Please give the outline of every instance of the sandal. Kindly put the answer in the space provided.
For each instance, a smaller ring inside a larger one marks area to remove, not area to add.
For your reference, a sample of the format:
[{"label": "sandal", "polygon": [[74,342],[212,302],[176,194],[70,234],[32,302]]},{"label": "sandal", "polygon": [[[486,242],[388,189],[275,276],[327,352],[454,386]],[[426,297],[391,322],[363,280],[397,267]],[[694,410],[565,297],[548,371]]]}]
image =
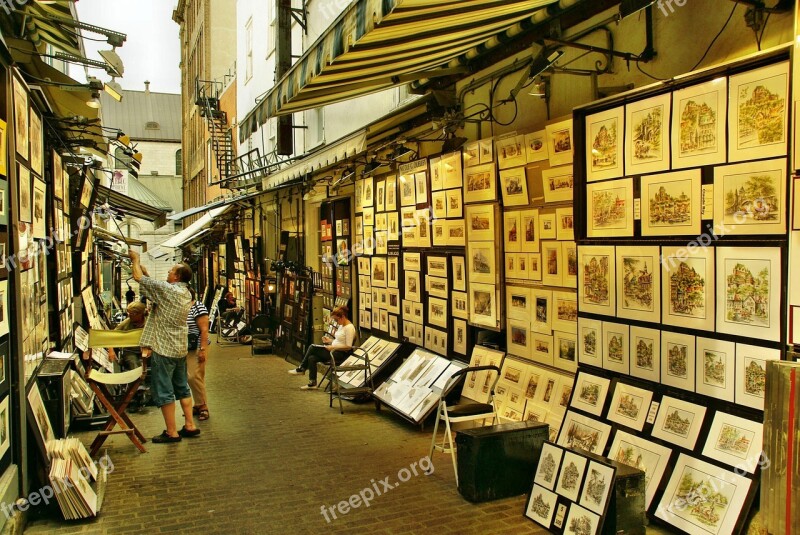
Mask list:
[{"label": "sandal", "polygon": [[208,420],[210,416],[209,414],[209,410],[207,409],[199,409],[198,412],[198,420],[203,421]]},{"label": "sandal", "polygon": [[192,409],[192,413],[194,416],[198,416],[200,414],[200,410],[199,406],[194,406]]}]

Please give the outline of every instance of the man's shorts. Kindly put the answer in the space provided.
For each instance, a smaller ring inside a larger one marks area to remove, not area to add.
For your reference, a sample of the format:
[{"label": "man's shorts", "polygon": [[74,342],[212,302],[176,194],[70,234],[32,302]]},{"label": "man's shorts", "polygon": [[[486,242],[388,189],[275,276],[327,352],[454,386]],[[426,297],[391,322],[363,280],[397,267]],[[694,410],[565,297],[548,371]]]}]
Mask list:
[{"label": "man's shorts", "polygon": [[150,359],[149,375],[151,379],[151,392],[154,403],[160,407],[178,400],[191,397],[191,393],[188,384],[186,357],[176,358],[165,357],[153,352]]}]

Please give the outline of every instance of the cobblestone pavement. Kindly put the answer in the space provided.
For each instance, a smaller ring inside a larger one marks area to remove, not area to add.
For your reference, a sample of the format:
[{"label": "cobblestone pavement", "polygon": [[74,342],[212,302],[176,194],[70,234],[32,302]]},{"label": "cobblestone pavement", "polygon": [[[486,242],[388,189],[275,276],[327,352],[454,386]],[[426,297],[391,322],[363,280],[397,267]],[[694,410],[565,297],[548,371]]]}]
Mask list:
[{"label": "cobblestone pavement", "polygon": [[[373,404],[346,403],[344,416],[328,405],[328,396],[320,391],[300,391],[304,378],[287,375],[291,365],[278,356],[250,356],[249,347],[212,347],[207,373],[210,420],[198,423],[204,433],[197,439],[184,439],[180,444],[146,444],[148,452],[141,455],[125,436],[115,435],[106,440],[107,452],[114,464],[100,515],[90,521],[64,522],[56,509],[34,511],[25,533],[219,533],[256,534],[273,533],[304,534],[319,533],[422,534],[503,534],[546,533],[523,516],[525,496],[477,504],[466,502],[457,491],[449,457],[440,453],[434,456],[434,473],[426,477],[416,465],[428,452],[431,428],[413,427],[386,408],[377,413]],[[148,439],[162,432],[163,421],[159,411],[149,406],[144,413],[133,413],[134,420]],[[321,506],[334,507],[365,490],[370,488],[375,496],[367,508],[362,502],[345,514],[335,509],[323,516]],[[95,433],[84,432],[77,435],[88,445]],[[396,486],[387,492],[380,481],[387,477]],[[400,484],[398,476],[409,479]]]}]

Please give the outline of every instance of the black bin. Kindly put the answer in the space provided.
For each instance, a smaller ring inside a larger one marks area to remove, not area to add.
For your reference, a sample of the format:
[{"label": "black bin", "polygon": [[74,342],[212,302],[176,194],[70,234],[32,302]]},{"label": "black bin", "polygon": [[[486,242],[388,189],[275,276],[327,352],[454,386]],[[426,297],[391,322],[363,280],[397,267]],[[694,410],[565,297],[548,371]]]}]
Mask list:
[{"label": "black bin", "polygon": [[544,423],[528,421],[474,428],[458,432],[456,437],[459,493],[467,500],[475,503],[489,501],[524,494],[530,490],[543,445],[549,434],[549,426]]}]

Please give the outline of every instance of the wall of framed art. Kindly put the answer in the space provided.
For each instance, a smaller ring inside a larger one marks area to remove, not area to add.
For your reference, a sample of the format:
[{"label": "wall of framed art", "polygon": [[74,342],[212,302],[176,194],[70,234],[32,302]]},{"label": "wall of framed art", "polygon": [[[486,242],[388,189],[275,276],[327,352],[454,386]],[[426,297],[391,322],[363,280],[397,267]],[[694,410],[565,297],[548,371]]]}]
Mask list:
[{"label": "wall of framed art", "polygon": [[[745,521],[760,478],[762,425],[767,361],[783,358],[787,340],[788,221],[791,206],[788,200],[790,72],[788,48],[685,76],[668,87],[660,84],[575,110],[576,159],[575,224],[578,260],[578,375],[559,441],[561,445],[591,444],[592,449],[615,460],[643,464],[648,472],[647,505],[650,516],[680,529],[700,521],[715,533],[734,533]],[[715,489],[696,507],[680,508],[681,489],[686,487]]]}]

